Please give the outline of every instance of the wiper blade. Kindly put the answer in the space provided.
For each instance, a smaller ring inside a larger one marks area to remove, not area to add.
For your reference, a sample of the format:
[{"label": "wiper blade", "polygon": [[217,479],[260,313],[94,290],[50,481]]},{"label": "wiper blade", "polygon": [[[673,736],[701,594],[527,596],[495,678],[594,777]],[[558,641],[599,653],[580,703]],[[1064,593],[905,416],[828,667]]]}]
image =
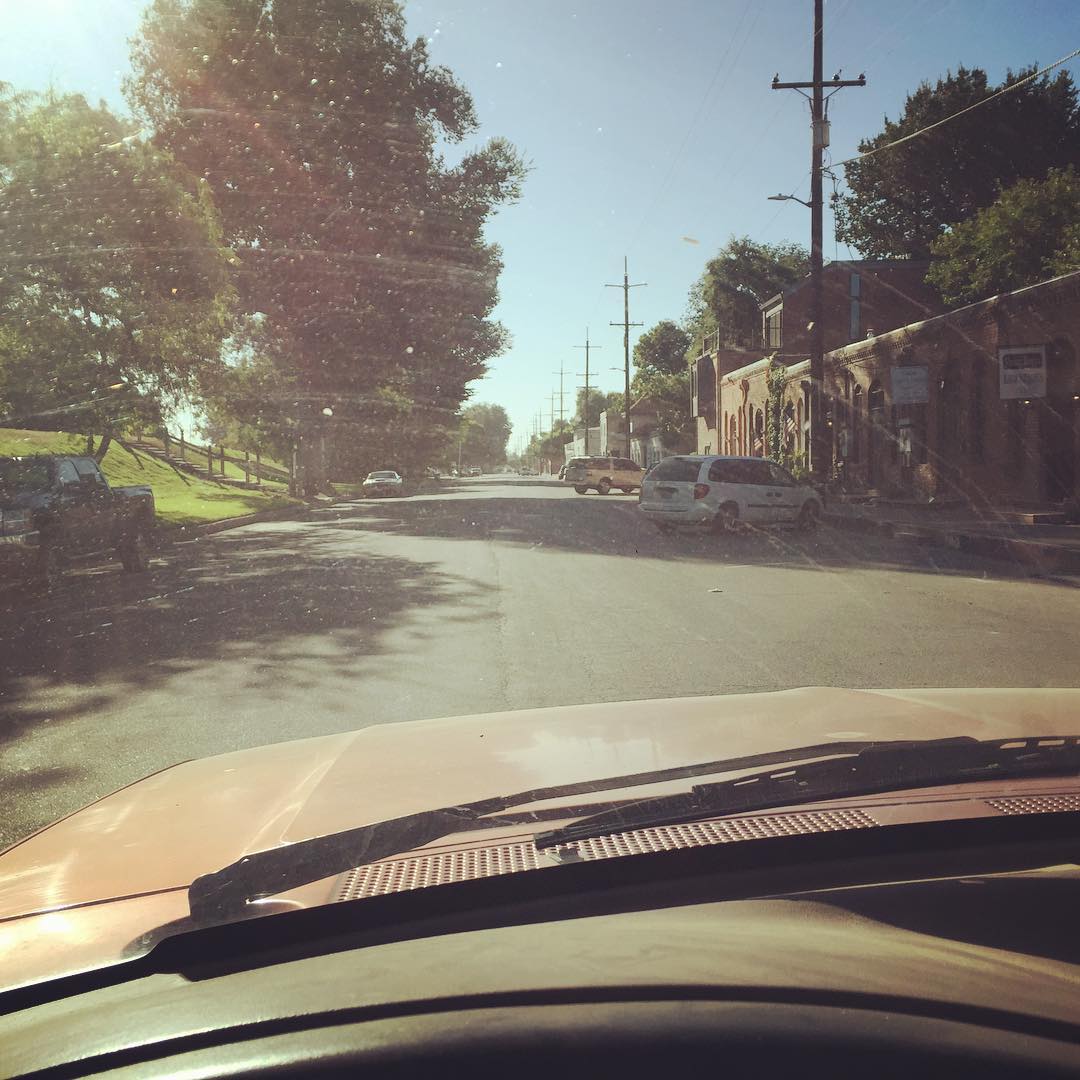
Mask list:
[{"label": "wiper blade", "polygon": [[856,753],[720,782],[694,786],[689,792],[625,803],[562,828],[536,835],[534,845],[541,850],[612,834],[697,820],[703,817],[747,813],[837,798],[971,782],[1061,774],[1080,770],[1080,736],[1043,736],[1028,738],[981,740],[965,737],[867,746]]},{"label": "wiper blade", "polygon": [[888,742],[852,741],[832,742],[537,789],[409,815],[250,854],[220,870],[195,879],[187,892],[192,920],[203,923],[228,921],[245,916],[252,902],[406,852],[446,836],[473,829],[536,823],[537,815],[527,814],[514,818],[491,817],[518,806],[593,793],[845,754],[850,755]]}]

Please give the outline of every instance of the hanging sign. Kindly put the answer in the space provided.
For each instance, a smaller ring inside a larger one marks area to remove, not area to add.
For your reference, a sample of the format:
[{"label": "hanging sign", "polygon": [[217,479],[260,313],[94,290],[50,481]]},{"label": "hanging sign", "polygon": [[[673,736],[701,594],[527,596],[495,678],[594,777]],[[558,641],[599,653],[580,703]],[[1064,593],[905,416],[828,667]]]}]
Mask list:
[{"label": "hanging sign", "polygon": [[905,405],[926,404],[929,399],[929,388],[928,367],[924,365],[905,365],[891,368],[892,404],[899,406]]},{"label": "hanging sign", "polygon": [[999,349],[999,382],[1001,399],[1017,399],[1042,398],[1046,396],[1046,361],[1044,345],[1009,347]]}]

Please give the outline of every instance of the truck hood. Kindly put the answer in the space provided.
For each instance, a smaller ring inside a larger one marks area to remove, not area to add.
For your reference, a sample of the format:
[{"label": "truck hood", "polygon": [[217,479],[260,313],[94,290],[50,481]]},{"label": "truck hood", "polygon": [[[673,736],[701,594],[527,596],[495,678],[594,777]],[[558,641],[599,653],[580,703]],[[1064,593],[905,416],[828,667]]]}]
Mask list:
[{"label": "truck hood", "polygon": [[142,933],[188,914],[186,889],[195,878],[227,866],[246,854],[403,815],[511,793],[819,743],[855,739],[922,739],[958,735],[986,738],[1072,733],[1079,727],[1080,690],[848,690],[809,688],[774,693],[585,705],[373,726],[359,731],[272,745],[174,765],[112,794],[14,845],[0,856],[0,960],[0,988],[120,961],[128,944]]}]

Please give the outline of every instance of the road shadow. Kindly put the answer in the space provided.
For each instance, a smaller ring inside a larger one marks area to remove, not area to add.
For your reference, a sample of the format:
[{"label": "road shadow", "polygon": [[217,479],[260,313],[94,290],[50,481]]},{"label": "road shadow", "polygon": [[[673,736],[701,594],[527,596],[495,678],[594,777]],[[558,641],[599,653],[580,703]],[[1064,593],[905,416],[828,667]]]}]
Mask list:
[{"label": "road shadow", "polygon": [[115,563],[71,573],[61,587],[51,594],[9,591],[0,594],[0,792],[13,797],[33,786],[37,791],[69,781],[67,773],[40,765],[34,774],[21,767],[20,740],[43,733],[79,741],[81,721],[102,717],[178,676],[197,673],[219,661],[238,660],[239,687],[272,700],[276,692],[318,700],[323,686],[337,687],[368,675],[384,660],[386,636],[420,608],[445,605],[444,619],[463,627],[488,615],[483,583],[456,578],[421,561],[365,553],[351,536],[312,528],[309,523],[277,523],[172,545],[146,574],[125,575]]},{"label": "road shadow", "polygon": [[[766,529],[748,528],[723,534],[694,530],[662,532],[639,513],[636,495],[580,496],[552,499],[465,490],[443,499],[437,496],[337,508],[323,517],[322,524],[330,528],[521,545],[531,548],[716,565],[776,567],[824,572],[857,569],[881,569],[918,574],[1011,577],[1042,581],[1038,566],[983,558],[951,549],[827,526],[806,533],[783,526]],[[1046,585],[1070,584],[1047,579]],[[534,480],[520,483],[536,487]]]}]

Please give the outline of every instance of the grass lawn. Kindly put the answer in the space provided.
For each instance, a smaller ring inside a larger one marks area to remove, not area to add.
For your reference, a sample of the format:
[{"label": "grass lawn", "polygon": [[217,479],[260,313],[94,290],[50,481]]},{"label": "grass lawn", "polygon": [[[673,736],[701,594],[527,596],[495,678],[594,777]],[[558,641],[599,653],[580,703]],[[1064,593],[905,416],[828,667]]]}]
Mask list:
[{"label": "grass lawn", "polygon": [[[132,454],[114,441],[101,465],[111,485],[146,484],[153,489],[159,522],[168,526],[212,521],[300,503],[282,493],[280,488],[270,491],[241,490],[203,480],[177,471],[161,461],[141,453]],[[30,431],[0,428],[0,456],[21,455],[37,453],[85,454],[86,436],[63,433]]]}]

